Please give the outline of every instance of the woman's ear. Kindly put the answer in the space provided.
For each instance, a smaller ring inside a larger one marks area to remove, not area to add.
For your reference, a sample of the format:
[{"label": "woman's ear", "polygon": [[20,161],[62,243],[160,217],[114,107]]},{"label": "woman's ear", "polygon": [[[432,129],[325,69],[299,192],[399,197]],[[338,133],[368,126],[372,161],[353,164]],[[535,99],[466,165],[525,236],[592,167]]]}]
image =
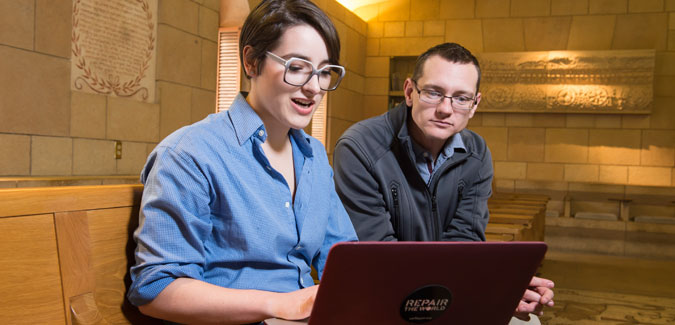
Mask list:
[{"label": "woman's ear", "polygon": [[257,73],[257,63],[255,59],[254,57],[253,59],[253,48],[251,45],[247,45],[243,48],[242,53],[242,58],[245,72],[248,77],[254,77]]}]

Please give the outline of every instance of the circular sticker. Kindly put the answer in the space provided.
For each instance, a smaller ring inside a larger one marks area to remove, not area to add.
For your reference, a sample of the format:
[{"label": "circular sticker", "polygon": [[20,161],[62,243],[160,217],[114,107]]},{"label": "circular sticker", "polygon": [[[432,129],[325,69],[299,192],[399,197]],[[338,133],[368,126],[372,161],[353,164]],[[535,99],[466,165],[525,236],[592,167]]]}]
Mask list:
[{"label": "circular sticker", "polygon": [[441,285],[428,285],[423,287],[418,288],[404,299],[401,305],[400,310],[401,317],[408,322],[417,323],[423,323],[428,322],[442,315],[447,310],[451,303],[452,299],[452,295],[449,289]]}]

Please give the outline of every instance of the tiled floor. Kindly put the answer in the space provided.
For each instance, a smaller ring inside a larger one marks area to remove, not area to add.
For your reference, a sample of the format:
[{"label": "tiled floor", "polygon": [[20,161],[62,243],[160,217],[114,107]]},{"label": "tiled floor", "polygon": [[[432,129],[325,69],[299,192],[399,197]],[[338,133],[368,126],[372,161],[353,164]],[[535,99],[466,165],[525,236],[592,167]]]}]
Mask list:
[{"label": "tiled floor", "polygon": [[675,261],[663,260],[653,260],[605,256],[549,252],[540,271],[541,275],[556,282],[555,297],[556,306],[545,309],[544,316],[540,317],[542,324],[560,325],[569,324],[675,324]]}]

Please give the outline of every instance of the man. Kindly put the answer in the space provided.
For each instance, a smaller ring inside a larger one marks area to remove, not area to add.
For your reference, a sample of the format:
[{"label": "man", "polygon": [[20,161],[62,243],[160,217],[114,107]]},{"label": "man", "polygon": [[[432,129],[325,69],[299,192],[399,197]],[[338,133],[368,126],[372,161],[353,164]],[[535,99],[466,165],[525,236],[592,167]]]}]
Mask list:
[{"label": "man", "polygon": [[[417,59],[412,78],[408,78],[404,84],[405,101],[387,113],[358,123],[349,128],[338,141],[334,153],[335,182],[337,191],[351,219],[360,240],[393,241],[484,241],[488,215],[487,201],[490,196],[493,172],[490,152],[484,140],[477,134],[465,128],[474,114],[481,99],[479,90],[480,68],[477,59],[462,46],[454,43],[444,43],[429,49]],[[529,312],[540,313],[544,304],[553,306],[553,282],[535,277],[517,309],[516,317],[526,319]]]}]

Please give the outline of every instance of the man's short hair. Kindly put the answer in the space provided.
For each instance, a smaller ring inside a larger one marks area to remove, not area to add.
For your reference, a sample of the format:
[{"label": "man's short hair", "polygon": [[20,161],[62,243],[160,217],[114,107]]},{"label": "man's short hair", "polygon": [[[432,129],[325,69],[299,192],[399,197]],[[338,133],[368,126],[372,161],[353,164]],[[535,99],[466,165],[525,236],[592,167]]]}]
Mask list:
[{"label": "man's short hair", "polygon": [[283,33],[290,27],[302,24],[307,24],[316,30],[324,40],[327,50],[330,64],[339,65],[340,43],[338,34],[332,22],[323,11],[310,1],[304,0],[264,0],[248,14],[241,31],[239,42],[239,53],[240,59],[243,65],[243,48],[251,44],[252,50],[248,58],[257,63],[257,74],[261,71],[267,51],[277,46]]},{"label": "man's short hair", "polygon": [[456,43],[444,43],[435,46],[429,49],[418,57],[415,65],[412,79],[416,81],[422,77],[424,64],[429,57],[437,55],[444,59],[454,63],[467,64],[472,63],[476,68],[478,75],[476,87],[476,92],[478,92],[481,78],[481,71],[479,63],[476,57],[467,49]]}]

